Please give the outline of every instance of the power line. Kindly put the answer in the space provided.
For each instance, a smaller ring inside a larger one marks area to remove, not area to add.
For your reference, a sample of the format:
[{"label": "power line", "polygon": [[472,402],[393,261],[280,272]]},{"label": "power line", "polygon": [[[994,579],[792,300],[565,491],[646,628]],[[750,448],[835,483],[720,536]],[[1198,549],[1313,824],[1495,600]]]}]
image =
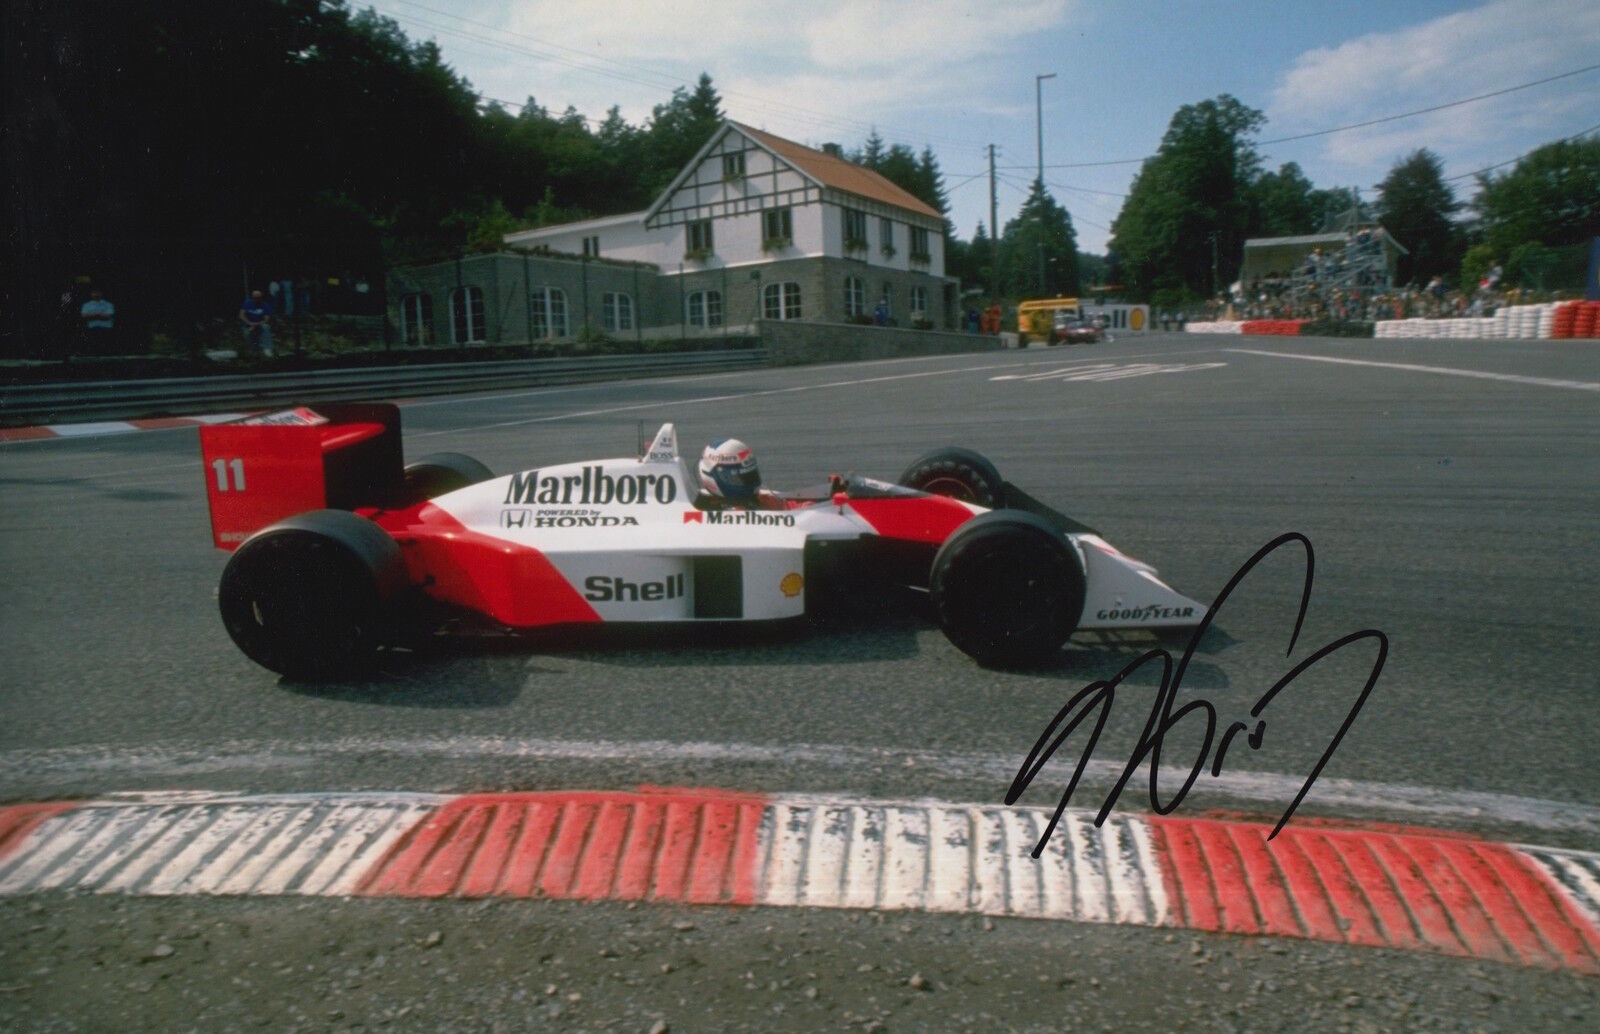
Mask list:
[{"label": "power line", "polygon": [[1450,177],[1443,178],[1442,182],[1452,182],[1477,176],[1492,170],[1517,163],[1535,151],[1554,144],[1573,141],[1592,133],[1600,130],[1600,123],[1594,125],[1569,136],[1545,143],[1511,159],[1470,172]]},{"label": "power line", "polygon": [[[1594,71],[1600,68],[1599,63],[1555,75],[1435,106],[1406,112],[1377,119],[1306,133],[1254,142],[1258,147],[1313,138],[1372,126],[1465,105]],[[1100,167],[1141,163],[1157,156],[1153,154],[1138,158],[1079,163],[1048,164],[1044,167],[1053,169]],[[1010,169],[1026,169],[1032,166],[1009,166]]]},{"label": "power line", "polygon": [[1258,142],[1262,146],[1312,138],[1355,129],[1363,128],[1448,109],[1511,93],[1600,69],[1600,64],[1596,64],[1541,79],[1435,106],[1404,113],[1331,129],[1267,140]]}]

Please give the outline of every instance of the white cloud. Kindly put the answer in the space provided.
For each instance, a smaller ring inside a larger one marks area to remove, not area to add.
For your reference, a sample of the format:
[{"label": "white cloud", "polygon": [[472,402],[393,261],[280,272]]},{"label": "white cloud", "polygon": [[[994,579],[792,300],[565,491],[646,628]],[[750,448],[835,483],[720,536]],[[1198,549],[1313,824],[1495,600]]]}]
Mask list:
[{"label": "white cloud", "polygon": [[[1074,16],[1073,0],[1022,0],[997,17],[994,6],[981,0],[819,0],[757,4],[727,0],[592,0],[580,3],[517,0],[498,11],[482,8],[462,16],[480,25],[464,28],[456,18],[424,11],[407,0],[379,1],[421,34],[435,30],[450,53],[471,49],[493,59],[474,62],[474,85],[486,95],[519,102],[530,92],[554,110],[570,104],[595,119],[614,103],[636,125],[679,84],[691,84],[703,70],[711,75],[729,116],[806,140],[862,138],[876,124],[893,141],[897,116],[929,109],[961,108],[966,114],[1002,114],[992,101],[965,109],[950,98],[997,97],[996,84],[1016,85],[1013,62],[997,60],[1027,46],[1030,37],[1065,26]],[[917,137],[907,143],[941,142]]]},{"label": "white cloud", "polygon": [[[1391,32],[1366,35],[1335,46],[1308,51],[1296,59],[1275,88],[1267,111],[1274,131],[1289,134],[1429,107],[1593,64],[1600,53],[1600,5],[1589,0],[1504,0]],[[1403,137],[1435,139],[1441,147],[1485,141],[1504,128],[1509,118],[1524,126],[1533,117],[1558,130],[1566,126],[1558,121],[1574,102],[1594,104],[1600,93],[1600,72],[1378,127],[1374,131],[1329,136],[1328,156],[1352,160]]]}]

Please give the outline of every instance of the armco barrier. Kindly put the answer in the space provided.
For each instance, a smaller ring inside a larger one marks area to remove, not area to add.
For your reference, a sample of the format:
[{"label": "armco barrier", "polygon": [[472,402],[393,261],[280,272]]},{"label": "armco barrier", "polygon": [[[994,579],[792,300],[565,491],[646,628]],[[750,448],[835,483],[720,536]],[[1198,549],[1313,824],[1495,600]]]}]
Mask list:
[{"label": "armco barrier", "polygon": [[27,385],[0,388],[0,424],[27,424],[69,417],[75,420],[108,419],[253,408],[289,401],[335,401],[586,382],[628,378],[716,372],[766,365],[765,349],[734,350],[556,359],[539,359],[186,378]]}]

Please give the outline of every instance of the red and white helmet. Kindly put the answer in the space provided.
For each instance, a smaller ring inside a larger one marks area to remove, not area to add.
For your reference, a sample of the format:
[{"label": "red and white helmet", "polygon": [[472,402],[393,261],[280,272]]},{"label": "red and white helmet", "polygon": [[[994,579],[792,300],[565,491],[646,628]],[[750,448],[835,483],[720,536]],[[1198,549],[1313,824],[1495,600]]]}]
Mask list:
[{"label": "red and white helmet", "polygon": [[718,438],[707,445],[700,460],[699,471],[702,488],[709,494],[737,503],[755,502],[762,480],[754,453],[744,442],[731,438]]}]

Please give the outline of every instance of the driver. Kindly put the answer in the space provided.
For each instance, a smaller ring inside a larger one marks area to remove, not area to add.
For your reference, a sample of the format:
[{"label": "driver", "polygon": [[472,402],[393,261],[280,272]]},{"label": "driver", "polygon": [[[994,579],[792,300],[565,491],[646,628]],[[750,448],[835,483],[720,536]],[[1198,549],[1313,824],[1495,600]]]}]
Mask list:
[{"label": "driver", "polygon": [[732,438],[718,438],[712,440],[703,451],[698,470],[703,491],[702,501],[710,506],[759,509],[786,509],[786,504],[778,495],[761,487],[761,476],[753,450],[740,440]]}]

